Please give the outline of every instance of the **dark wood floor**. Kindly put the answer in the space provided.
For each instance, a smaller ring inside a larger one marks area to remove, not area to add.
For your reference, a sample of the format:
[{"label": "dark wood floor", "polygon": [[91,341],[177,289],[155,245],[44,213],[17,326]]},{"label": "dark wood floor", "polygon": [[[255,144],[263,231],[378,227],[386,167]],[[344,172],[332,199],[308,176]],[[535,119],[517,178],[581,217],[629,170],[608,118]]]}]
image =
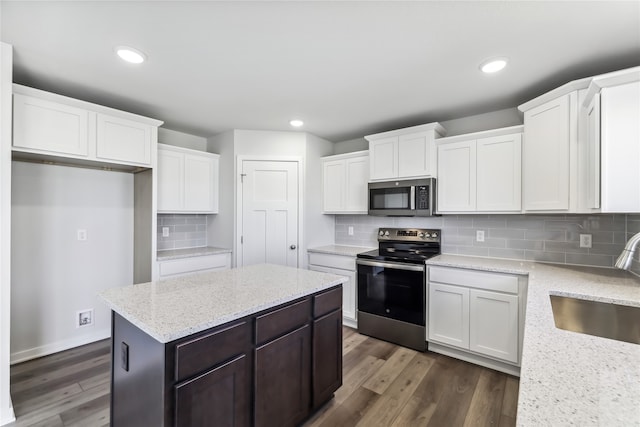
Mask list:
[{"label": "dark wood floor", "polygon": [[[344,328],[343,364],[344,368],[343,385],[332,400],[307,422],[303,427],[330,426],[514,426],[518,391],[518,378],[433,353],[421,353],[361,335],[349,328]],[[109,341],[105,340],[17,365],[11,366],[11,393],[17,420],[9,426],[80,426],[87,427],[109,425]]]}]

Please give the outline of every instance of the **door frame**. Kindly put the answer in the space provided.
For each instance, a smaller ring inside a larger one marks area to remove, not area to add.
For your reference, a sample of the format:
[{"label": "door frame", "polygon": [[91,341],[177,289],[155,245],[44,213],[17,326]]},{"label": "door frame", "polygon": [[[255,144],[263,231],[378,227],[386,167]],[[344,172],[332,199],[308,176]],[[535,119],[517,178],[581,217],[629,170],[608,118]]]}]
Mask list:
[{"label": "door frame", "polygon": [[242,204],[243,188],[241,182],[241,175],[243,161],[287,162],[292,162],[297,163],[298,177],[298,204],[297,208],[298,216],[298,240],[297,244],[298,250],[298,269],[304,265],[304,251],[302,250],[304,239],[303,231],[304,229],[303,222],[304,214],[303,210],[304,204],[303,198],[304,190],[304,159],[300,156],[282,156],[260,155],[237,155],[234,174],[236,191],[234,192],[236,211],[234,233],[234,248],[233,255],[235,267],[239,267],[241,242],[239,237],[242,236],[242,225],[243,203]]}]

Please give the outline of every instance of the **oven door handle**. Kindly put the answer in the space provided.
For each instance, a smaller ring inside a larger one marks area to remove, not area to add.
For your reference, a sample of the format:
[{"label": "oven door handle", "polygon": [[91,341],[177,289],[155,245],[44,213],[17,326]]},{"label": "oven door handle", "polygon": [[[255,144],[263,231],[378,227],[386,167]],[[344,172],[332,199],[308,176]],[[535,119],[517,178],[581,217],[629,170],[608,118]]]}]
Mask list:
[{"label": "oven door handle", "polygon": [[407,264],[391,263],[365,260],[357,259],[355,264],[361,265],[387,268],[400,270],[413,271],[419,271],[424,272],[425,266],[421,265]]}]

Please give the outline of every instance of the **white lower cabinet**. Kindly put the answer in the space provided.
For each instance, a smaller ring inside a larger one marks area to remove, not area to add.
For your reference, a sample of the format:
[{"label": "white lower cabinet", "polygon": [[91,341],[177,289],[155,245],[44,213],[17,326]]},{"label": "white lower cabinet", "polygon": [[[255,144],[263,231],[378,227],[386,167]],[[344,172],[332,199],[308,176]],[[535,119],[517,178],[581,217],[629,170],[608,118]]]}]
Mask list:
[{"label": "white lower cabinet", "polygon": [[339,275],[348,277],[349,280],[343,284],[343,323],[348,326],[353,327],[357,327],[357,300],[356,295],[357,289],[355,256],[332,254],[309,252],[309,270]]},{"label": "white lower cabinet", "polygon": [[221,270],[225,270],[231,268],[231,253],[222,253],[220,254],[215,254],[168,260],[158,261],[158,275],[161,279],[180,276],[181,275],[199,272],[203,272]]},{"label": "white lower cabinet", "polygon": [[[428,333],[429,349],[456,357],[467,354],[463,359],[510,373],[518,373],[512,369],[504,368],[503,363],[519,366],[524,323],[524,311],[526,295],[526,279],[522,276],[497,273],[487,273],[473,270],[439,267],[428,267]],[[463,351],[452,354],[446,350],[450,348]],[[496,360],[500,362],[495,364],[490,360]]]}]

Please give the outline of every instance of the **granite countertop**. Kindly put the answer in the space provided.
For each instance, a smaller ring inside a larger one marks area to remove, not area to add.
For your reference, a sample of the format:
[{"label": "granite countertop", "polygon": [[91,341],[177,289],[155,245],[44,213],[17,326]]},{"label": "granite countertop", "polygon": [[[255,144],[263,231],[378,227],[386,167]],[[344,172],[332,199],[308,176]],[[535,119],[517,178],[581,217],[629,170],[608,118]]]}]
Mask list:
[{"label": "granite countertop", "polygon": [[157,260],[162,261],[185,258],[218,254],[226,253],[230,253],[233,251],[231,249],[207,246],[205,247],[201,247],[181,249],[163,250],[157,252]]},{"label": "granite countertop", "polygon": [[351,256],[355,257],[358,253],[366,252],[377,248],[371,247],[364,247],[341,245],[327,245],[319,247],[308,248],[308,252],[322,253],[338,255]]},{"label": "granite countertop", "polygon": [[276,265],[262,264],[221,271],[210,272],[110,289],[103,291],[99,295],[111,309],[161,343],[166,343],[276,306],[341,284],[347,279],[341,276]]},{"label": "granite countertop", "polygon": [[549,295],[554,294],[640,307],[640,278],[623,271],[612,269],[491,259],[450,255],[441,255],[427,261],[427,265],[438,265],[517,274],[528,274],[528,288],[522,361],[517,416],[517,426],[547,425],[614,426],[640,426],[640,345],[562,330],[555,327]]}]

